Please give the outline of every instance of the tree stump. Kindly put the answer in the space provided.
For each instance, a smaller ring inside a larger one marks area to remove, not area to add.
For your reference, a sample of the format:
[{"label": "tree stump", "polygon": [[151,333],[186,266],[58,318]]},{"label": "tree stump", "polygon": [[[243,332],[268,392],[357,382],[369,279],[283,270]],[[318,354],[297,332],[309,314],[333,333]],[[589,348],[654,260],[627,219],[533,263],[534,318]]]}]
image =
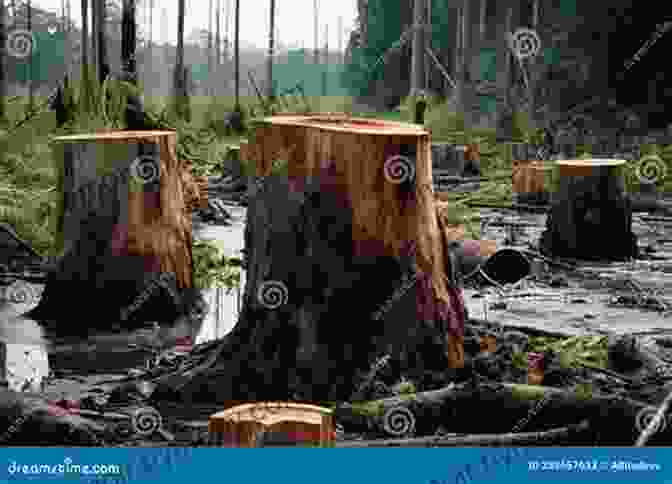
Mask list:
[{"label": "tree stump", "polygon": [[255,404],[247,404],[235,406],[210,416],[209,421],[209,443],[214,446],[257,447],[276,444],[293,445],[313,445],[325,447],[333,445],[335,438],[334,424],[331,410],[313,405],[298,404],[289,402],[263,402]]},{"label": "tree stump", "polygon": [[[134,321],[173,321],[180,304],[179,291],[193,286],[191,244],[191,221],[185,206],[185,191],[189,174],[185,163],[176,158],[176,133],[168,131],[120,131],[59,137],[54,140],[54,152],[59,181],[60,200],[55,229],[63,256],[56,272],[49,275],[42,301],[30,316],[36,319],[55,321],[60,329],[70,325],[68,320],[79,320],[82,315],[73,315],[72,301],[95,301],[97,311],[83,325],[106,326],[124,319],[130,323]],[[134,298],[151,284],[153,289],[140,302]]]},{"label": "tree stump", "polygon": [[525,204],[544,204],[548,203],[549,197],[548,184],[550,172],[554,168],[544,162],[536,161],[513,161],[512,180],[512,194],[514,202]]},{"label": "tree stump", "polygon": [[[452,277],[444,228],[438,220],[432,181],[429,133],[414,125],[331,116],[280,116],[267,118],[258,125],[246,148],[248,157],[256,163],[257,182],[251,184],[245,239],[247,273],[243,305],[238,324],[222,343],[212,361],[201,370],[164,379],[160,388],[183,399],[204,399],[216,402],[301,399],[314,402],[347,399],[352,393],[356,375],[382,353],[392,354],[409,377],[420,378],[428,372],[463,366],[462,332],[465,313],[460,291],[445,280]],[[384,304],[402,284],[404,274],[417,267],[417,283],[388,306]]]},{"label": "tree stump", "polygon": [[594,159],[557,161],[551,197],[551,208],[547,221],[547,225],[540,242],[542,254],[588,260],[625,260],[637,256],[637,240],[632,231],[632,211],[630,201],[625,190],[623,171],[626,162],[622,160]]}]

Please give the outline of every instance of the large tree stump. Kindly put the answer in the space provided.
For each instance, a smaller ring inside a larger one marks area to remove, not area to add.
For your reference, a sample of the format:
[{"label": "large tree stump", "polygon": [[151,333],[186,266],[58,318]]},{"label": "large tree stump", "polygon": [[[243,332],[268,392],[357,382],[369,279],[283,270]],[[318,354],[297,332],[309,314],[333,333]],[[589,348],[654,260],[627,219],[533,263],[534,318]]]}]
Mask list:
[{"label": "large tree stump", "polygon": [[[105,326],[125,319],[129,324],[135,321],[173,321],[180,305],[180,290],[193,287],[191,244],[191,221],[185,209],[185,191],[188,168],[176,157],[176,133],[168,131],[120,132],[66,136],[54,139],[54,153],[59,176],[60,205],[55,229],[63,256],[56,272],[50,275],[41,302],[31,315],[34,319],[56,321],[61,330],[78,320],[82,326]],[[79,302],[95,302],[96,313],[90,313],[84,322],[75,312]],[[134,300],[149,284],[153,284],[142,302]]]},{"label": "large tree stump", "polygon": [[623,171],[626,162],[621,160],[593,159],[557,161],[551,197],[552,206],[547,221],[547,227],[540,241],[542,254],[590,260],[625,260],[637,256],[637,247],[636,238],[632,231],[632,212],[630,202],[625,190]]},{"label": "large tree stump", "polygon": [[[247,157],[256,162],[257,183],[251,186],[245,238],[247,275],[243,306],[238,323],[200,374],[192,372],[163,379],[161,387],[184,398],[225,402],[298,398],[316,402],[349,398],[357,371],[366,368],[380,353],[391,353],[406,374],[413,378],[463,365],[462,326],[465,314],[461,293],[446,281],[451,274],[444,229],[438,219],[432,182],[429,134],[415,125],[325,116],[303,117],[280,116],[264,119],[249,142]],[[380,309],[401,284],[402,274],[415,265],[418,269],[418,282],[383,314]]]}]

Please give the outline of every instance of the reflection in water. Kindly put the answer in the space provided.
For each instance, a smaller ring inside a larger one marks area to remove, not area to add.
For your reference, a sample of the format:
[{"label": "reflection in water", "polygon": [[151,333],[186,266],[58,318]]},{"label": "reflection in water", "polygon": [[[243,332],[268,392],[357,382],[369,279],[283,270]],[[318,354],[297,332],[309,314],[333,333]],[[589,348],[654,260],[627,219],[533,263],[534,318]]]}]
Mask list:
[{"label": "reflection in water", "polygon": [[[22,316],[37,305],[42,286],[19,282],[0,290],[0,343],[5,351],[0,351],[0,378],[3,384],[16,391],[30,391],[37,392],[41,390],[44,379],[50,374],[47,349],[48,344],[42,328],[35,320]],[[33,296],[24,298],[17,296],[19,292]]]}]

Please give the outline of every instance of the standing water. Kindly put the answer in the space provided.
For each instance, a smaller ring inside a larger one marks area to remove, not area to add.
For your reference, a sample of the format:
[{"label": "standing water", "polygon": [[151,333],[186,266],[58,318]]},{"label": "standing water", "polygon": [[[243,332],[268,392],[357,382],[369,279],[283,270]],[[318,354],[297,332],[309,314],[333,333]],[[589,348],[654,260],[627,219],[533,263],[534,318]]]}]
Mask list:
[{"label": "standing water", "polygon": [[[224,337],[232,330],[236,323],[240,311],[241,295],[244,289],[245,273],[241,270],[241,282],[239,287],[229,292],[224,288],[205,289],[204,295],[209,306],[209,311],[195,342],[199,344]],[[246,208],[232,205],[226,208],[231,216],[230,225],[216,225],[194,224],[193,234],[194,240],[207,240],[212,241],[222,248],[225,257],[241,257],[244,246],[244,231]]]}]

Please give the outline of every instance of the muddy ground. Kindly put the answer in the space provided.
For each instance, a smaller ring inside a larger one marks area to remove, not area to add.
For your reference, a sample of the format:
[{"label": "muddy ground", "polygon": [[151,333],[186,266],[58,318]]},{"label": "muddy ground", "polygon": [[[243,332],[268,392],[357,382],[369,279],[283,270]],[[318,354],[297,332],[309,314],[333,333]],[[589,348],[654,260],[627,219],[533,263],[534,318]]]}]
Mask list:
[{"label": "muddy ground", "polygon": [[[582,336],[613,334],[631,334],[641,336],[641,341],[664,360],[672,364],[672,319],[672,219],[648,214],[635,214],[633,223],[643,257],[635,262],[598,264],[577,262],[577,270],[563,269],[533,258],[533,274],[514,285],[501,288],[480,286],[468,281],[464,292],[470,317],[511,327],[532,328],[557,335]],[[78,400],[87,395],[103,395],[131,377],[142,378],[143,372],[157,364],[157,356],[151,348],[155,340],[154,328],[149,326],[131,334],[121,333],[96,334],[85,341],[51,338],[48,350],[52,374],[44,390],[50,400],[70,399]],[[157,405],[162,417],[163,433],[126,439],[125,445],[137,446],[202,444],[207,430],[207,417],[219,409],[212,406],[183,406],[165,403]],[[496,240],[499,246],[533,250],[545,225],[545,215],[514,212],[510,210],[481,209],[482,238]],[[232,215],[229,223],[224,225],[196,224],[195,237],[220,240],[231,255],[237,255],[243,244],[245,208],[232,204],[229,208]],[[227,333],[235,323],[235,305],[230,299],[226,316],[217,323],[212,320],[205,325],[199,342],[212,340]],[[173,353],[164,356],[160,364],[170,368],[186,356]]]}]

